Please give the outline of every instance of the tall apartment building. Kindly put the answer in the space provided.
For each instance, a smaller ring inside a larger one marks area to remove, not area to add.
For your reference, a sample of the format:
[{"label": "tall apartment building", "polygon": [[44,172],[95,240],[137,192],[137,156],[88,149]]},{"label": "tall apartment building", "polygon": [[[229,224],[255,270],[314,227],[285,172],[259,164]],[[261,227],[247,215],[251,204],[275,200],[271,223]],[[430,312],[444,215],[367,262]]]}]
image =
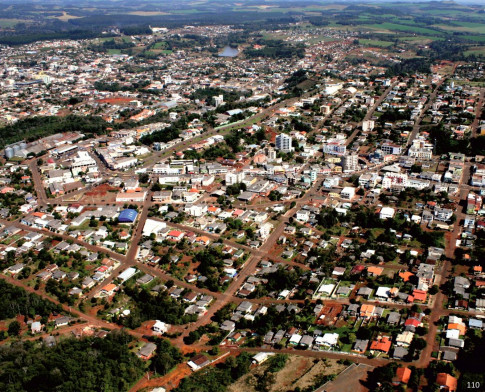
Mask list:
[{"label": "tall apartment building", "polygon": [[343,170],[347,172],[354,171],[358,170],[358,155],[354,154],[350,154],[352,155],[346,155],[342,157],[342,164]]},{"label": "tall apartment building", "polygon": [[228,186],[233,185],[237,183],[241,183],[244,179],[245,177],[245,173],[243,172],[227,172],[225,176],[225,180],[226,186]]},{"label": "tall apartment building", "polygon": [[292,137],[288,135],[284,134],[278,134],[276,138],[276,149],[283,152],[287,153],[293,151],[294,149],[292,146]]}]

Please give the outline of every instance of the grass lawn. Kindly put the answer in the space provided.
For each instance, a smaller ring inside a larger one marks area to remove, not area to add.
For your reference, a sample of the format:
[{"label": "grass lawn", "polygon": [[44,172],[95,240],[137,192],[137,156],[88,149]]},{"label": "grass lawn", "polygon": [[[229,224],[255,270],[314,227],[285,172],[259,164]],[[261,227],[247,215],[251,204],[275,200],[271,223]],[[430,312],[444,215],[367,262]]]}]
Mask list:
[{"label": "grass lawn", "polygon": [[371,232],[376,239],[377,237],[385,232],[385,229],[381,228],[374,228],[370,230],[372,231]]},{"label": "grass lawn", "polygon": [[167,44],[165,41],[160,41],[162,42],[157,42],[153,45],[153,49],[162,49],[166,48]]},{"label": "grass lawn", "polygon": [[18,234],[16,234],[12,236],[7,238],[3,241],[0,243],[8,245],[17,241],[21,238],[23,238]]}]

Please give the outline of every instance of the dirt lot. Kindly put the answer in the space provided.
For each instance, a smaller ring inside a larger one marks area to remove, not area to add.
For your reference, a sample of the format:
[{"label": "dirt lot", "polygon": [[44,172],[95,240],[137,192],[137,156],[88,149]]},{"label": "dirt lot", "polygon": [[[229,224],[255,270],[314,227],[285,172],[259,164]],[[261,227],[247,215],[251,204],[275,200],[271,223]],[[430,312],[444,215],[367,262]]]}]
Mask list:
[{"label": "dirt lot", "polygon": [[[270,390],[272,392],[283,392],[294,389],[299,386],[302,389],[314,384],[316,376],[331,374],[337,374],[344,370],[346,366],[338,364],[336,360],[325,360],[315,359],[292,355],[288,359],[284,368],[275,374],[274,382]],[[266,372],[267,367],[264,363],[263,365],[253,368],[250,373],[246,375],[229,387],[228,392],[256,392],[257,377]]]},{"label": "dirt lot", "polygon": [[[324,388],[325,392],[366,392],[369,390],[363,386],[361,381],[367,379],[367,373],[373,369],[373,367],[361,364],[357,366],[352,366],[347,369],[342,373],[334,380],[330,383],[326,384]],[[316,392],[322,392],[319,388]]]},{"label": "dirt lot", "polygon": [[116,202],[116,195],[119,188],[112,187],[106,184],[102,184],[85,193],[80,202],[86,204],[93,203],[91,204],[98,203],[109,203],[111,204]]},{"label": "dirt lot", "polygon": [[[327,303],[327,304],[322,310],[320,313],[319,317],[317,319],[317,324],[320,325],[326,325],[324,326],[332,325],[334,324],[337,317],[342,311],[344,307],[340,304]],[[322,319],[320,319],[320,318],[322,315],[326,316]]]}]

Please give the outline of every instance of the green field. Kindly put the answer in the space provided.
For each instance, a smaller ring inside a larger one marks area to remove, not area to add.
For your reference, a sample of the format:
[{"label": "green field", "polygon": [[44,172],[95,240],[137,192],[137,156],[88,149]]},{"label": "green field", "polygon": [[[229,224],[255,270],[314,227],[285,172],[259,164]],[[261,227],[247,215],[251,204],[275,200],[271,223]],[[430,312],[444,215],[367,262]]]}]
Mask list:
[{"label": "green field", "polygon": [[377,40],[367,39],[359,39],[359,43],[366,46],[375,47],[388,47],[394,44],[393,42]]},{"label": "green field", "polygon": [[0,28],[13,28],[16,24],[21,23],[25,23],[29,22],[28,20],[16,19],[8,19],[0,18]]},{"label": "green field", "polygon": [[485,42],[485,35],[468,35],[467,34],[466,39],[478,42]]},{"label": "green field", "polygon": [[433,36],[421,36],[417,35],[419,36],[413,36],[401,37],[397,38],[401,41],[411,42],[416,41],[430,40],[434,41],[441,40],[445,39],[443,37]]},{"label": "green field", "polygon": [[464,52],[465,56],[473,55],[480,56],[485,56],[485,46],[480,46],[482,47],[478,47],[472,48]]},{"label": "green field", "polygon": [[161,50],[166,48],[167,47],[167,43],[165,42],[157,42],[153,45],[153,49],[156,50]]},{"label": "green field", "polygon": [[411,26],[393,23],[381,23],[377,24],[368,25],[368,27],[376,29],[388,30],[393,31],[400,31],[424,34],[436,35],[440,33],[435,30],[433,30],[421,27]]},{"label": "green field", "polygon": [[444,24],[437,25],[435,26],[446,30],[460,32],[468,32],[478,34],[485,34],[485,23],[462,22],[453,22],[452,24],[442,25]]}]

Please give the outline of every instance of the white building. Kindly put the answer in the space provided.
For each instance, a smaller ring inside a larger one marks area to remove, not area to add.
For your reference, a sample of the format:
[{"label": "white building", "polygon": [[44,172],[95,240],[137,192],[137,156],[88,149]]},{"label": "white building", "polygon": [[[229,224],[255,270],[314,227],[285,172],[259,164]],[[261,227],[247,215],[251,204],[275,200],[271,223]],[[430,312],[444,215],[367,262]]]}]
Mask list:
[{"label": "white building", "polygon": [[388,207],[383,207],[380,212],[379,218],[384,220],[387,219],[391,219],[394,217],[395,213],[395,212],[394,208]]},{"label": "white building", "polygon": [[415,139],[409,149],[408,155],[422,160],[429,160],[432,158],[433,146],[432,144],[425,141],[426,140],[419,139]]},{"label": "white building", "polygon": [[138,161],[138,159],[134,157],[128,157],[124,158],[118,159],[112,163],[112,169],[117,170],[121,170],[129,168],[136,165]]},{"label": "white building", "polygon": [[363,173],[359,178],[359,185],[362,187],[369,188],[373,188],[375,187],[377,183],[378,177],[377,173]]},{"label": "white building", "polygon": [[343,84],[341,83],[325,83],[325,86],[323,92],[326,95],[333,95],[341,89],[343,88]]},{"label": "white building", "polygon": [[355,171],[359,169],[358,162],[358,155],[354,154],[350,155],[347,155],[343,156],[342,160],[342,164],[344,172],[350,172]]},{"label": "white building", "polygon": [[301,222],[305,222],[306,224],[310,218],[310,212],[306,210],[298,210],[296,214],[296,219]]},{"label": "white building", "polygon": [[87,151],[78,151],[77,156],[72,159],[71,168],[73,175],[77,175],[80,172],[86,172],[88,168],[97,166],[96,161],[91,157]]},{"label": "white building", "polygon": [[389,189],[393,186],[397,186],[396,185],[400,186],[407,187],[408,183],[408,175],[404,173],[390,173],[386,174],[382,181],[382,187],[385,189]]},{"label": "white building", "polygon": [[122,282],[123,283],[125,282],[136,274],[137,270],[137,269],[133,267],[129,267],[121,273],[118,277]]},{"label": "white building", "polygon": [[261,225],[259,229],[259,233],[260,237],[264,239],[268,237],[269,237],[270,234],[272,229],[273,229],[273,224],[266,222]]},{"label": "white building", "polygon": [[353,187],[346,187],[342,189],[340,196],[343,199],[347,200],[351,200],[354,198],[355,194],[355,188]]},{"label": "white building", "polygon": [[276,149],[286,153],[291,152],[295,149],[292,146],[292,137],[288,135],[284,134],[278,134],[276,138]]},{"label": "white building", "polygon": [[384,154],[399,155],[401,154],[402,150],[401,146],[395,144],[389,143],[384,143],[383,145],[382,143],[381,149]]},{"label": "white building", "polygon": [[320,343],[325,346],[330,347],[336,346],[338,344],[338,340],[339,336],[337,333],[325,333],[319,343]]},{"label": "white building", "polygon": [[241,183],[245,178],[245,173],[243,172],[228,172],[227,174],[226,172],[225,180],[226,186],[228,186],[233,185],[237,183]]},{"label": "white building", "polygon": [[170,327],[171,326],[159,320],[156,320],[155,324],[153,325],[152,329],[155,333],[162,334],[166,333]]},{"label": "white building", "polygon": [[216,106],[217,107],[223,104],[224,104],[224,99],[222,94],[218,96],[214,96],[213,98],[215,107]]},{"label": "white building", "polygon": [[375,123],[373,120],[365,120],[367,121],[363,121],[362,126],[362,131],[365,132],[372,131],[374,129]]},{"label": "white building", "polygon": [[346,152],[346,146],[344,142],[345,141],[332,141],[323,145],[323,152],[327,154],[336,155],[344,155]]}]

